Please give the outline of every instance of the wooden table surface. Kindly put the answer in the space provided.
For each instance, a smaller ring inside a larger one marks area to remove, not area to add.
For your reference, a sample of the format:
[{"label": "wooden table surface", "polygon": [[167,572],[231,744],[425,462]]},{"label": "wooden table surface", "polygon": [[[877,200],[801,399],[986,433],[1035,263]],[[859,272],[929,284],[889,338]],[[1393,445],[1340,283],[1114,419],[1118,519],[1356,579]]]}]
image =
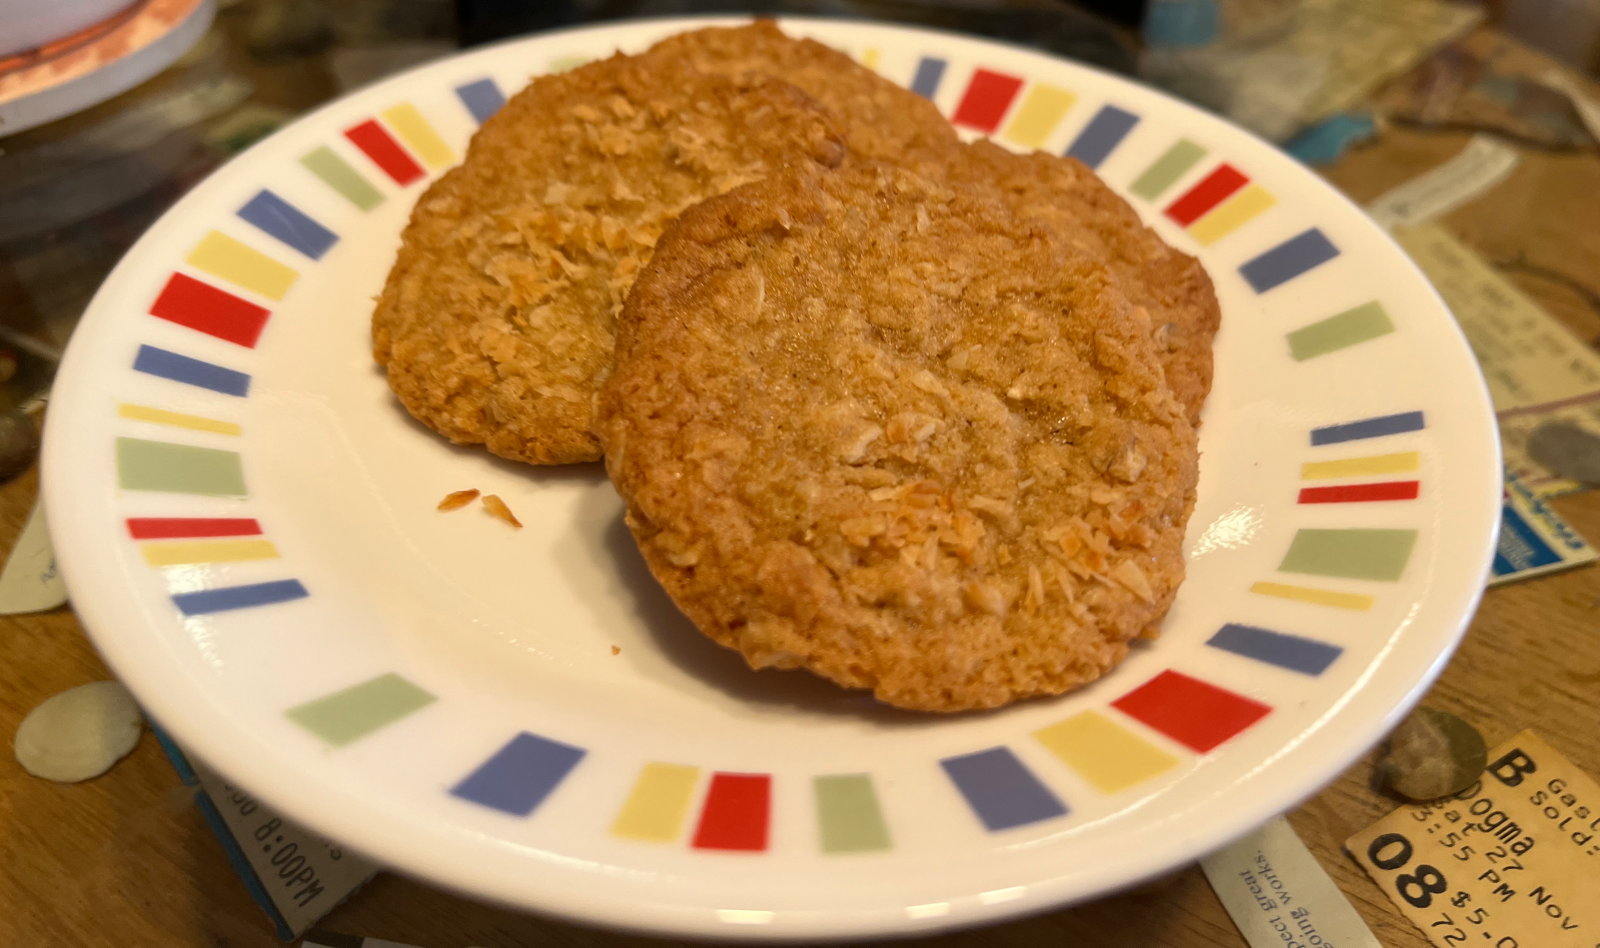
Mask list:
[{"label": "wooden table surface", "polygon": [[[252,946],[278,943],[153,738],[146,734],[135,752],[102,778],[79,785],[59,785],[26,775],[8,752],[0,755],[0,946]],[[1533,727],[1587,772],[1600,775],[1600,571],[1585,568],[1489,590],[1461,648],[1423,703],[1460,715],[1477,726],[1492,745],[1524,728]],[[1515,256],[1595,283],[1600,263],[1600,151],[1526,152],[1511,179],[1442,222],[1491,261]],[[1039,917],[905,944],[933,946],[1240,946],[1245,944],[1198,869],[1192,866],[1139,890]],[[684,944],[597,931],[499,909],[398,876],[383,875],[322,921],[324,929],[433,947],[530,945],[629,946]],[[1369,755],[1290,815],[1290,821],[1387,947],[1420,948],[1427,943],[1341,850],[1341,841],[1397,805],[1372,789],[1374,755]],[[43,699],[70,687],[110,676],[69,609],[0,619],[0,732],[8,740],[23,716]],[[1437,134],[1399,128],[1342,158],[1326,176],[1360,203],[1437,164],[1465,146],[1466,134]],[[1518,285],[1586,339],[1600,338],[1600,318],[1576,292],[1547,280],[1528,278]],[[9,550],[34,501],[38,474],[30,472],[0,487],[0,550]],[[1558,498],[1552,506],[1585,536],[1600,541],[1600,491]],[[1513,48],[1508,59],[1536,77],[1546,64],[1533,54]],[[1479,48],[1504,41],[1483,30],[1470,41]]]}]

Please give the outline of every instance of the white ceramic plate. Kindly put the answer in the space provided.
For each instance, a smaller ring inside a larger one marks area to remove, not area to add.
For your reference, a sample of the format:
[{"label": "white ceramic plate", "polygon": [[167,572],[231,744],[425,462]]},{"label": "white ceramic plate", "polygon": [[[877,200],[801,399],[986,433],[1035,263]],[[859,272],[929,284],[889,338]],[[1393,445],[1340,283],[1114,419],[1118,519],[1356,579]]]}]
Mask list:
[{"label": "white ceramic plate", "polygon": [[[495,900],[603,924],[680,933],[806,938],[947,928],[1087,899],[1195,859],[1313,793],[1377,740],[1432,681],[1462,632],[1483,585],[1499,510],[1499,456],[1488,400],[1468,348],[1425,279],[1359,210],[1273,147],[1154,91],[1040,54],[957,36],[885,25],[793,20],[790,29],[829,41],[933,99],[969,131],[1084,158],[1174,244],[1203,258],[1226,314],[1203,432],[1201,496],[1188,535],[1189,577],[1162,635],[1098,684],[1063,698],[951,718],[895,712],[800,673],[752,673],[681,620],[642,566],[599,465],[539,471],[447,445],[405,417],[369,359],[368,318],[411,205],[426,181],[455,162],[479,120],[534,72],[645,44],[692,23],[654,20],[544,35],[454,57],[374,86],[308,116],[241,156],[187,196],[129,252],[86,313],[59,377],[46,444],[49,518],[74,602],[101,649],[154,716],[187,748],[295,819],[404,871]],[[471,487],[502,496],[527,526],[519,532],[474,508],[436,513],[445,493]]]}]

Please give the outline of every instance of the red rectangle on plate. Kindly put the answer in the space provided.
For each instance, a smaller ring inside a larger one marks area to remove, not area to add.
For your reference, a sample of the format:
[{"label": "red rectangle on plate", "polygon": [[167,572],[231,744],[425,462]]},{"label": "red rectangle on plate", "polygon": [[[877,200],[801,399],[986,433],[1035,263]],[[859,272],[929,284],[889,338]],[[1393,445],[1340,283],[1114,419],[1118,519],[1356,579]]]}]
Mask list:
[{"label": "red rectangle on plate", "polygon": [[1304,504],[1410,500],[1418,498],[1419,492],[1419,481],[1406,481],[1304,488],[1299,492],[1298,502]]},{"label": "red rectangle on plate", "polygon": [[268,310],[208,284],[180,273],[174,273],[163,288],[149,310],[152,315],[246,347],[254,347],[270,315]]},{"label": "red rectangle on plate", "polygon": [[421,178],[424,173],[419,164],[374,120],[370,119],[345,131],[344,135],[398,184],[406,185]]},{"label": "red rectangle on plate", "polygon": [[695,848],[746,851],[764,851],[767,847],[771,776],[766,774],[715,773],[712,778],[694,835],[692,844]]},{"label": "red rectangle on plate", "polygon": [[1182,226],[1187,227],[1248,182],[1248,178],[1228,164],[1223,164],[1171,204],[1165,212],[1168,217]]},{"label": "red rectangle on plate", "polygon": [[991,134],[997,129],[1008,107],[1022,86],[1022,79],[980,68],[976,70],[951,120],[954,124],[967,126]]},{"label": "red rectangle on plate", "polygon": [[1167,670],[1112,703],[1114,707],[1178,742],[1199,752],[1207,752],[1244,730],[1272,710],[1270,706],[1175,671]]},{"label": "red rectangle on plate", "polygon": [[126,522],[131,537],[136,540],[217,537],[259,535],[263,532],[257,520],[248,518],[128,518]]}]

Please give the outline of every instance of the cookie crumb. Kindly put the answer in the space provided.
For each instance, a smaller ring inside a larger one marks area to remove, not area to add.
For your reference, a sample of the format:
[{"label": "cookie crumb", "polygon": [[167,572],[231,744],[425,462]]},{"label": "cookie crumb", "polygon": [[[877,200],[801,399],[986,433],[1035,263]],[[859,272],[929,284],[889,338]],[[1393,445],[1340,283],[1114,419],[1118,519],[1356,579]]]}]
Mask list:
[{"label": "cookie crumb", "polygon": [[502,499],[492,494],[483,496],[482,501],[485,508],[489,513],[516,528],[520,529],[522,525]]},{"label": "cookie crumb", "polygon": [[619,655],[621,652],[621,648],[617,645],[613,645],[610,647],[612,656]]},{"label": "cookie crumb", "polygon": [[451,511],[465,506],[478,497],[480,492],[477,488],[460,490],[449,493],[437,504],[437,511]]}]

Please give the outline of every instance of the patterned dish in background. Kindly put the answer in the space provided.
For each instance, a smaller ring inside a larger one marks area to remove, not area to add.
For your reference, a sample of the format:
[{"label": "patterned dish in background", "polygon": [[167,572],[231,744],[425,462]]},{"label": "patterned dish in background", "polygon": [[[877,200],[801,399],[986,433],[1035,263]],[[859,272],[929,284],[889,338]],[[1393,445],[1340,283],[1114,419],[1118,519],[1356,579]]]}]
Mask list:
[{"label": "patterned dish in background", "polygon": [[[603,924],[676,933],[804,938],[947,928],[1093,897],[1195,859],[1316,791],[1383,735],[1440,671],[1481,592],[1499,512],[1499,450],[1482,380],[1446,309],[1396,246],[1354,206],[1271,146],[1156,92],[1061,61],[975,39],[884,25],[792,19],[789,29],[833,43],[937,102],[965,130],[1078,157],[1095,168],[1174,244],[1203,258],[1224,305],[1215,384],[1202,431],[1202,483],[1188,542],[1190,574],[1162,634],[1102,681],[1067,697],[949,718],[898,712],[799,673],[752,672],[687,626],[642,566],[599,465],[534,470],[447,445],[405,417],[370,360],[368,319],[411,206],[426,181],[457,161],[470,134],[530,73],[629,48],[704,21],[648,21],[548,34],[454,57],[369,88],[311,114],[235,160],[183,200],[131,250],[91,306],[59,377],[45,450],[48,512],[74,602],[100,648],[153,715],[192,752],[291,817],[402,870],[492,899]],[[476,509],[436,513],[444,494],[470,486],[501,495],[527,527],[518,531]]]}]

